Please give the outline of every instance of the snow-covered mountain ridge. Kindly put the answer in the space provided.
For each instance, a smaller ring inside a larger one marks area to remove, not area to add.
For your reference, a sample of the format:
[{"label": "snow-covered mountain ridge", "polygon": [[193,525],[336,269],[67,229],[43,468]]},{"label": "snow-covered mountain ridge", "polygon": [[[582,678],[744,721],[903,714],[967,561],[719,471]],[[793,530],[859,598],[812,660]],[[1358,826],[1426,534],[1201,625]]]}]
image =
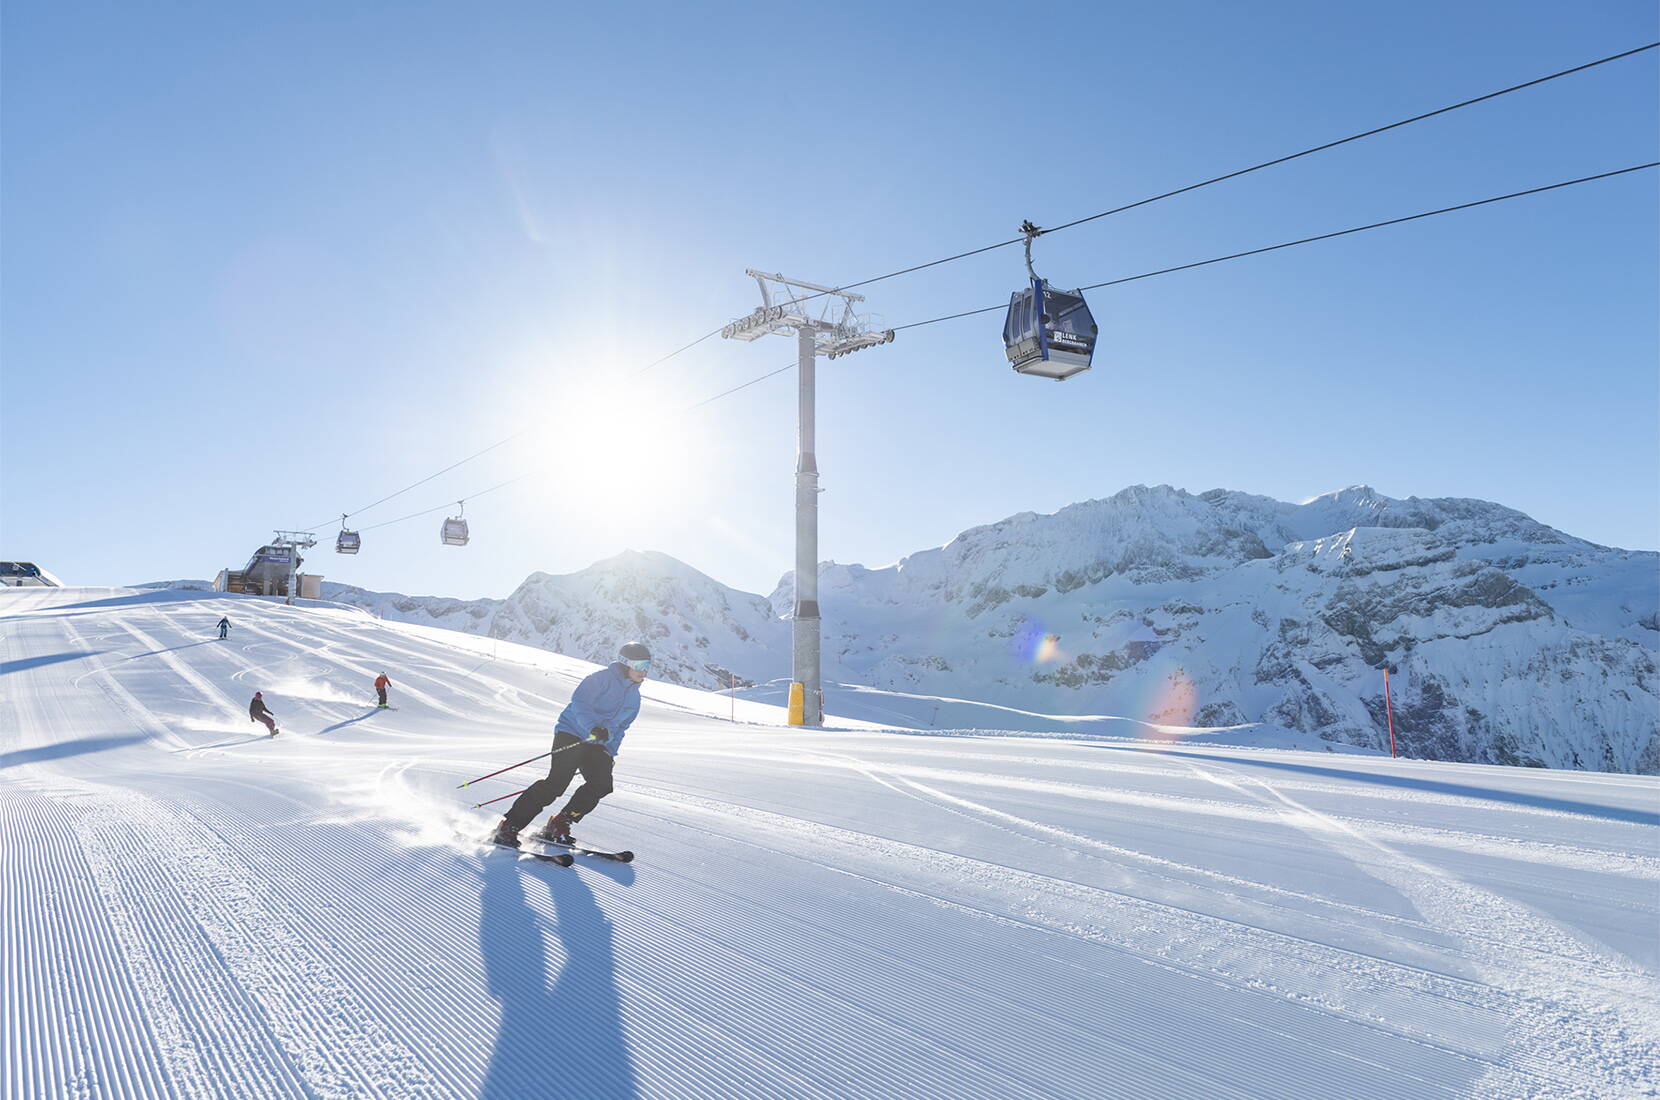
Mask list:
[{"label": "snow-covered mountain ridge", "polygon": [[[1390,498],[1360,485],[1294,504],[1219,488],[1196,495],[1166,486],[1137,486],[1046,515],[1022,512],[880,569],[826,562],[819,567],[827,681],[970,699],[1048,714],[1116,714],[1186,727],[1268,723],[1342,743],[1388,749],[1383,669],[1388,666],[1397,740],[1406,754],[1435,759],[1648,773],[1660,772],[1660,680],[1654,652],[1660,636],[1660,554],[1607,548],[1566,535],[1502,505],[1467,498]],[[571,575],[532,574],[507,600],[459,602],[325,586],[327,598],[362,606],[386,618],[448,626],[599,660],[624,636],[651,643],[663,678],[704,688],[769,681],[789,674],[790,574],[768,599],[734,590],[664,554],[628,552]]]},{"label": "snow-covered mountain ridge", "polygon": [[766,598],[730,588],[664,553],[627,551],[572,575],[531,574],[507,599],[466,601],[378,592],[324,582],[324,599],[364,608],[384,619],[444,627],[521,643],[602,663],[613,658],[620,641],[640,639],[653,649],[655,677],[689,686],[720,689],[778,677],[789,673],[789,623],[776,619]]}]

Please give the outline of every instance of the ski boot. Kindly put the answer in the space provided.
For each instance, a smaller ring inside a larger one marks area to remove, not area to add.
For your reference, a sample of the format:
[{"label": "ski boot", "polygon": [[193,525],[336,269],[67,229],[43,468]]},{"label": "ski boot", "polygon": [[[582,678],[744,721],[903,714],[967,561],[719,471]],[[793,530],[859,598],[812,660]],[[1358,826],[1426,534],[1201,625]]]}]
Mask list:
[{"label": "ski boot", "polygon": [[561,811],[551,817],[540,832],[535,836],[539,839],[553,843],[574,846],[576,842],[571,834],[571,827],[580,815],[573,816],[567,811]]},{"label": "ski boot", "polygon": [[520,847],[520,842],[518,834],[518,830],[514,829],[508,824],[507,819],[503,817],[491,839],[493,843],[497,845],[516,849]]}]

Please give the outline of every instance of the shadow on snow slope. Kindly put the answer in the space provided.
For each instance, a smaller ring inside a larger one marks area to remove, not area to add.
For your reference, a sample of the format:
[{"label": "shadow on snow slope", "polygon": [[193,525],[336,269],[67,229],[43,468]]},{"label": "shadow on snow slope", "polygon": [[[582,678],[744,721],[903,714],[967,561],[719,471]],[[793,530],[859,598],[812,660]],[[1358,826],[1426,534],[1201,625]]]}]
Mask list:
[{"label": "shadow on snow slope", "polygon": [[51,609],[54,613],[71,609],[127,607],[138,604],[204,601],[224,597],[222,593],[206,593],[196,590],[154,590],[69,603],[54,604]]},{"label": "shadow on snow slope", "polygon": [[337,722],[318,731],[316,735],[326,734],[365,720],[372,717],[382,709],[375,705],[362,715]]},{"label": "shadow on snow slope", "polygon": [[92,657],[109,651],[105,650],[95,650],[93,651],[68,651],[55,654],[24,658],[0,663],[0,675],[7,675],[56,663]]},{"label": "shadow on snow slope", "polygon": [[[580,873],[547,865],[546,875],[515,866],[516,858],[493,852],[484,859],[479,936],[490,994],[500,1003],[500,1025],[479,1100],[519,1100],[523,1097],[550,1095],[623,1097],[637,1094],[637,1084],[621,1019],[611,927]],[[550,986],[541,917],[526,895],[526,889],[543,884],[548,888],[556,911],[553,927],[563,949],[564,963]]]},{"label": "shadow on snow slope", "polygon": [[0,754],[0,769],[49,760],[116,749],[149,739],[143,733],[130,735],[84,738]]},{"label": "shadow on snow slope", "polygon": [[216,638],[210,638],[149,651],[121,658],[117,663],[122,663],[148,657],[204,645],[216,644],[220,640]]},{"label": "shadow on snow slope", "polygon": [[220,749],[258,742],[267,742],[271,740],[270,734],[261,733],[244,738],[231,740],[205,745],[188,745],[182,748],[170,750],[173,754],[202,752],[211,749]]},{"label": "shadow on snow slope", "polygon": [[1237,756],[1213,753],[1193,753],[1144,745],[1130,746],[1087,742],[1090,748],[1180,756],[1207,761],[1226,761],[1252,767],[1281,770],[1407,789],[1525,806],[1536,809],[1575,814],[1631,824],[1654,826],[1660,823],[1660,812],[1610,806],[1457,783],[1269,759],[1264,756]]}]

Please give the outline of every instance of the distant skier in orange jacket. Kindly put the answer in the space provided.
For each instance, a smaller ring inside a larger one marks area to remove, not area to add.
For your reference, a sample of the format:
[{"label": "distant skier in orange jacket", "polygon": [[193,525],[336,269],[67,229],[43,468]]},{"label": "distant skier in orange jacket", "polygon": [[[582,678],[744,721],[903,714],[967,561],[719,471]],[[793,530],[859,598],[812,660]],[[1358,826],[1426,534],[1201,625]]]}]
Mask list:
[{"label": "distant skier in orange jacket", "polygon": [[387,694],[387,689],[391,681],[383,671],[374,682],[378,697],[377,707],[385,708],[389,706]]}]

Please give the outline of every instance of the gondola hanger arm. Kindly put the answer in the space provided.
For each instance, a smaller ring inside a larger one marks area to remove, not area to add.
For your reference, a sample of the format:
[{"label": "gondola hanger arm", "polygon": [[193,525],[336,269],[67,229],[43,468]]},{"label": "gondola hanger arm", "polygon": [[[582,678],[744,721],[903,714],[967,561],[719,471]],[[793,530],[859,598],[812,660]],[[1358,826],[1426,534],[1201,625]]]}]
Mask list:
[{"label": "gondola hanger arm", "polygon": [[1024,237],[1025,259],[1026,266],[1030,277],[1034,283],[1040,282],[1033,267],[1031,251],[1033,242],[1037,236],[1043,234],[1043,230],[1028,219],[1022,222],[1020,229]]}]

